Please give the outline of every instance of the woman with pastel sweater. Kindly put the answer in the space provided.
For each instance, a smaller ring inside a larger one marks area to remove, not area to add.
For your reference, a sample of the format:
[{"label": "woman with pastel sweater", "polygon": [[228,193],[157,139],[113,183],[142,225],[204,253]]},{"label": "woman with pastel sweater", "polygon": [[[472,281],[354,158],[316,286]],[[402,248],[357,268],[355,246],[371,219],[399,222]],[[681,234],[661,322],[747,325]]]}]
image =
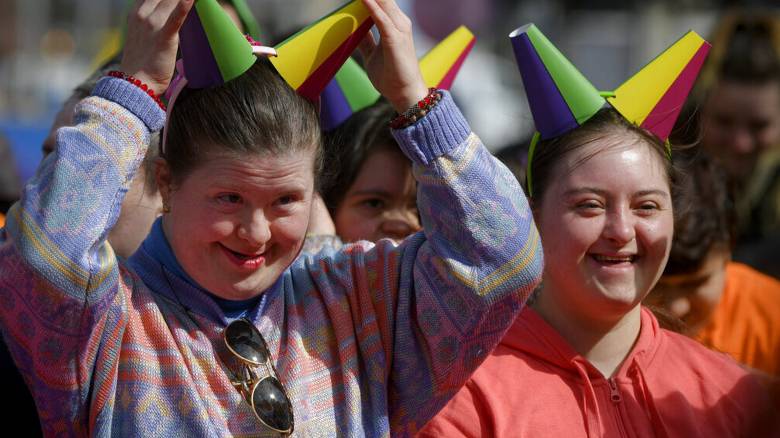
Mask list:
[{"label": "woman with pastel sweater", "polygon": [[[300,255],[319,167],[319,126],[314,104],[299,96],[267,59],[226,59],[224,53],[192,55],[213,42],[239,44],[230,56],[274,54],[275,49],[253,45],[223,28],[227,19],[214,0],[139,0],[129,19],[127,44],[120,71],[99,81],[92,95],[76,106],[76,127],[60,129],[54,150],[11,211],[0,241],[0,323],[6,341],[36,400],[44,432],[49,435],[200,436],[300,435],[305,436],[380,436],[413,434],[446,403],[500,339],[541,277],[542,253],[528,205],[512,175],[491,156],[473,133],[446,92],[428,91],[421,81],[408,20],[392,0],[366,0],[348,5],[346,11],[366,7],[382,35],[378,46],[369,33],[361,45],[373,83],[400,114],[422,99],[426,114],[410,109],[417,122],[401,114],[404,127],[392,131],[400,147],[412,162],[419,187],[418,204],[424,231],[402,242],[361,243],[319,255]],[[173,87],[157,176],[165,212],[136,253],[127,262],[118,260],[105,238],[116,220],[128,183],[143,158],[151,132],[162,129],[166,117],[156,97],[169,85],[179,42],[184,59]]]},{"label": "woman with pastel sweater", "polygon": [[[692,31],[613,93],[599,93],[532,24],[511,34],[538,133],[530,148],[527,187],[547,258],[541,286],[499,345],[453,399],[426,427],[420,437],[749,437],[775,434],[768,420],[768,400],[755,378],[725,355],[708,350],[684,336],[661,329],[654,315],[640,304],[661,275],[671,247],[673,231],[672,201],[675,176],[666,139],[709,47]],[[606,94],[611,107],[604,107]]]}]

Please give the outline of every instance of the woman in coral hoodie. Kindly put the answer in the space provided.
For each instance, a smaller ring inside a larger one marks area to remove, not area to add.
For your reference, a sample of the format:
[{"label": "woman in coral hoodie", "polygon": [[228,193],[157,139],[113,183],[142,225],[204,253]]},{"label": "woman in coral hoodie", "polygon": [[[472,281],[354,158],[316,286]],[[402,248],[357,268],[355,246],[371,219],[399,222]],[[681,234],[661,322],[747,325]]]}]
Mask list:
[{"label": "woman in coral hoodie", "polygon": [[[565,60],[532,24],[512,33],[529,100],[541,141],[532,145],[527,188],[531,193],[532,207],[542,238],[546,262],[541,289],[536,292],[535,301],[523,311],[498,347],[442,412],[423,429],[421,436],[444,437],[714,437],[763,436],[773,432],[767,421],[768,401],[754,378],[725,355],[709,351],[690,339],[661,329],[652,313],[641,306],[641,301],[660,277],[668,256],[673,236],[672,190],[674,174],[665,140],[669,129],[631,117],[630,106],[642,107],[633,90],[652,90],[653,84],[643,83],[645,78],[659,79],[658,62],[670,64],[669,53],[692,50],[686,58],[692,65],[704,58],[708,44],[691,33],[609,96],[610,107],[604,108],[604,98]],[[679,108],[697,71],[684,64],[677,71],[689,71],[675,80],[677,99],[660,93],[670,108]],[[540,92],[548,84],[557,84],[558,94]],[[645,114],[652,118],[653,104]]]}]

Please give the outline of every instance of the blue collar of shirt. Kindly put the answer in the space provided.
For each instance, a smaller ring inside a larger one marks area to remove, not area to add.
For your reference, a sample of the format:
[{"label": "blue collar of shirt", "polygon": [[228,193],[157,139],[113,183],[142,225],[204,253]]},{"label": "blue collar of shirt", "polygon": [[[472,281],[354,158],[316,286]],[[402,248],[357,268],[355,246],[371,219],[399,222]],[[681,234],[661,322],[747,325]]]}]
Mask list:
[{"label": "blue collar of shirt", "polygon": [[[220,308],[224,313],[227,318],[232,319],[238,318],[246,315],[261,300],[263,305],[268,291],[255,297],[245,300],[228,300],[217,296],[209,292],[198,284],[192,277],[185,272],[177,260],[169,243],[164,233],[162,225],[162,217],[155,220],[149,235],[142,244],[145,251],[168,270],[193,287],[203,292],[211,298]],[[269,291],[275,288],[281,282],[281,278],[269,290]]]}]

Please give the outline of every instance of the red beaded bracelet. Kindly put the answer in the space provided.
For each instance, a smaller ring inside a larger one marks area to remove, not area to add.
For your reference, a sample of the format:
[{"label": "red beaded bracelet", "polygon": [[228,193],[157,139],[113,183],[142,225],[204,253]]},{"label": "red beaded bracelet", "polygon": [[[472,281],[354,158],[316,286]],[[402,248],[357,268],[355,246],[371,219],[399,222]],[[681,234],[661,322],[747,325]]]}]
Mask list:
[{"label": "red beaded bracelet", "polygon": [[390,127],[393,129],[401,129],[409,126],[427,114],[442,98],[442,94],[435,88],[429,88],[427,95],[417,103],[401,114],[390,121]]},{"label": "red beaded bracelet", "polygon": [[142,82],[138,79],[121,71],[113,70],[107,73],[108,76],[117,78],[125,80],[138,87],[152,97],[162,110],[165,111],[166,109],[166,105],[161,99],[160,95],[158,95],[146,84]]}]

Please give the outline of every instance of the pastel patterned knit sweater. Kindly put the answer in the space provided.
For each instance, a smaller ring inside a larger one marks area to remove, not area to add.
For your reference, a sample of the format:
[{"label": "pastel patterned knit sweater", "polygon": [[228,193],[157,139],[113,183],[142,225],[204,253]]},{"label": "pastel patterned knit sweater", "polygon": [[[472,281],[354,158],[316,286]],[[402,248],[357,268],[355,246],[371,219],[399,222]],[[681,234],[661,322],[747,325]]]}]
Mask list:
[{"label": "pastel patterned knit sweater", "polygon": [[[13,356],[31,388],[46,435],[197,436],[253,436],[268,435],[230,381],[235,362],[222,342],[221,331],[229,322],[215,302],[142,249],[128,261],[118,261],[105,239],[118,214],[125,191],[145,152],[151,131],[162,128],[164,114],[148,96],[123,80],[103,78],[91,96],[76,107],[76,127],[59,130],[57,151],[45,160],[0,232],[0,325]],[[412,127],[394,133],[405,154],[412,160],[419,187],[418,205],[425,229],[396,246],[389,241],[351,245],[339,250],[299,256],[249,316],[268,342],[272,360],[293,404],[296,436],[410,436],[441,408],[502,338],[542,273],[542,252],[526,200],[512,175],[486,151],[446,93],[438,107]]]}]

